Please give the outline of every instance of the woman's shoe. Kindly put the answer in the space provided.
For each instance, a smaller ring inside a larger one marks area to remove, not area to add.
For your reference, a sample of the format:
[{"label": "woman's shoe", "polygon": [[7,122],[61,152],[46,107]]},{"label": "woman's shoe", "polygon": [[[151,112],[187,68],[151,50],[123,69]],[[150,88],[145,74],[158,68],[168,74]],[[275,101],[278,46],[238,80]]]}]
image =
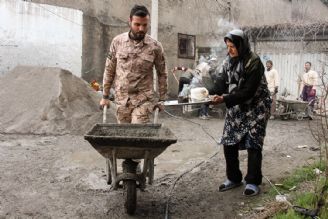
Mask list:
[{"label": "woman's shoe", "polygon": [[231,181],[227,179],[226,181],[219,186],[219,192],[223,192],[231,189],[236,188],[242,185],[244,183],[240,182],[236,183]]},{"label": "woman's shoe", "polygon": [[246,184],[246,186],[243,194],[248,197],[255,196],[259,194],[260,190],[260,189],[257,185],[253,184]]}]

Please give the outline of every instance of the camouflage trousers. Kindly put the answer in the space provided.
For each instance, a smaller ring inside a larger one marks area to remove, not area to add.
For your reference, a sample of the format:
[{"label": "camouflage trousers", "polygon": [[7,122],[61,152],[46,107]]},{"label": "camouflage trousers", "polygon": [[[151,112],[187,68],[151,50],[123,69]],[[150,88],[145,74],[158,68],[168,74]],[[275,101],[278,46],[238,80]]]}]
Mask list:
[{"label": "camouflage trousers", "polygon": [[149,102],[145,102],[138,106],[133,106],[129,100],[125,105],[117,105],[117,109],[116,113],[117,121],[119,124],[126,123],[132,123],[136,124],[149,123],[150,121],[150,117],[153,111],[153,107],[154,107],[153,103]]}]

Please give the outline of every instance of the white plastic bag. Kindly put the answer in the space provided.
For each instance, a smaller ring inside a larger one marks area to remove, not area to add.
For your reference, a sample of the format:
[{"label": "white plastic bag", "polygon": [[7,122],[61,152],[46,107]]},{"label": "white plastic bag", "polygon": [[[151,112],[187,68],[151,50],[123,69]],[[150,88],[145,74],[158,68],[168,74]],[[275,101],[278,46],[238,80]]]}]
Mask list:
[{"label": "white plastic bag", "polygon": [[208,90],[204,87],[199,87],[195,88],[191,88],[190,91],[190,97],[193,103],[194,102],[198,102],[203,101],[207,99],[209,94]]}]

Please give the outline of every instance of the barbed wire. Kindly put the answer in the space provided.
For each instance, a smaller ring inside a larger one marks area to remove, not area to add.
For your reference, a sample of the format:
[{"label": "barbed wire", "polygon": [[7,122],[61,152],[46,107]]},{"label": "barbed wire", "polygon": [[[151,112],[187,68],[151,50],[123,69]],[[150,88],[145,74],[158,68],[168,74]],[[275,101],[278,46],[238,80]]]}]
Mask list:
[{"label": "barbed wire", "polygon": [[270,25],[263,25],[259,27],[251,26],[243,27],[243,30],[250,36],[254,39],[259,39],[269,37],[272,39],[281,39],[283,38],[291,40],[318,40],[318,36],[321,35],[328,40],[328,35],[326,34],[328,31],[328,22],[317,22],[315,23],[310,23],[306,24],[298,23],[289,23]]}]

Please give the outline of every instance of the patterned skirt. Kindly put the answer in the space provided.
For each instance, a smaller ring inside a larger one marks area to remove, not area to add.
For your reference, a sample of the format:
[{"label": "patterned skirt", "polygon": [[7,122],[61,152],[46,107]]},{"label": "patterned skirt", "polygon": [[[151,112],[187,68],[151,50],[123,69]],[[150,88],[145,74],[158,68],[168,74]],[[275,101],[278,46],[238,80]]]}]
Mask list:
[{"label": "patterned skirt", "polygon": [[264,139],[266,132],[267,121],[270,117],[270,110],[272,101],[269,95],[268,95],[260,101],[253,105],[248,106],[247,108],[237,105],[227,109],[223,134],[221,138],[220,144],[226,145],[234,145],[239,144],[239,150],[248,149],[257,149],[262,150]]}]

